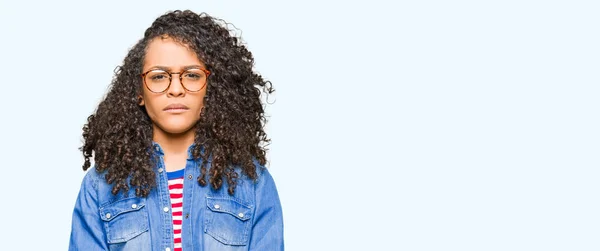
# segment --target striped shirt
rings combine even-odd
[[[182,219],[182,213],[183,191],[184,173],[184,169],[179,170],[171,172],[167,172],[169,192],[170,192],[170,198],[172,209],[173,218],[174,240],[174,251],[182,251],[181,233]]]

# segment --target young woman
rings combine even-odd
[[[274,182],[266,168],[266,152],[264,145],[269,141],[263,129],[266,122],[260,95],[272,93],[271,85],[253,70],[253,56],[237,37],[231,35],[223,22],[203,13],[199,15],[189,11],[173,11],[157,18],[145,32],[144,37],[130,50],[123,63],[117,70],[107,95],[83,128],[84,144],[81,148],[85,159],[83,169],[87,170],[74,209],[69,250],[163,250],[283,250],[283,231],[282,210]],[[90,168],[92,156],[95,165]]]

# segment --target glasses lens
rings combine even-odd
[[[192,69],[185,71],[181,76],[181,77],[183,84],[187,90],[192,91],[198,91],[202,89],[206,83],[207,79],[206,73],[203,71],[199,69]]]
[[[167,72],[160,70],[155,70],[148,72],[145,77],[145,82],[148,88],[153,92],[162,92],[167,89],[170,83],[170,76]]]

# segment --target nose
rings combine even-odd
[[[168,90],[167,89],[167,94],[168,96],[177,97],[185,95],[185,90],[178,75],[177,76],[172,76],[171,83]]]

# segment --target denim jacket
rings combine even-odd
[[[184,171],[182,239],[182,251],[201,250],[213,251],[222,250],[284,250],[282,211],[277,191],[273,180],[267,169],[257,165],[258,180],[254,181],[240,173],[234,195],[228,195],[226,181],[221,189],[215,190],[209,185],[203,187],[198,184],[196,179],[200,174],[199,166],[200,160],[189,157]],[[154,150],[160,160],[155,167],[157,185],[146,198],[135,197],[135,188],[125,194],[121,192],[116,195],[111,194],[112,185],[107,184],[103,174],[98,174],[94,167],[89,169],[83,180],[73,213],[69,250],[78,250],[91,251],[98,250],[173,251],[173,224],[169,192],[162,150],[158,144],[154,144]],[[187,151],[190,157],[191,146]]]

